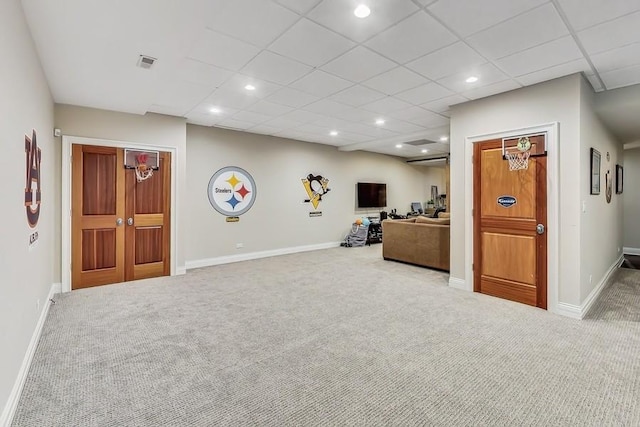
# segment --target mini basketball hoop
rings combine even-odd
[[[535,135],[529,135],[512,138],[502,138],[502,149],[503,159],[507,160],[509,165],[509,171],[528,170],[529,161],[530,157],[542,156],[546,156],[547,152],[546,141],[546,134],[537,134]]]
[[[137,182],[141,182],[146,180],[153,176],[153,171],[159,169],[159,152],[154,151],[127,150],[125,152],[125,168],[135,170],[136,178]]]

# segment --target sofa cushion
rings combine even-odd
[[[450,212],[441,212],[440,214],[439,212],[438,218],[450,218]]]
[[[431,218],[422,216],[418,216],[415,221],[416,223],[429,224],[449,225],[450,223],[450,219],[448,218]]]

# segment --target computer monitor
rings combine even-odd
[[[423,210],[420,202],[412,202],[411,205],[411,210],[412,212],[423,213]]]

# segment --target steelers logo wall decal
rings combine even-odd
[[[248,172],[241,168],[233,166],[229,166],[221,169],[214,173],[209,182],[208,187],[208,196],[210,203],[214,209],[223,215],[233,217],[239,216],[247,212],[252,206],[255,201],[256,195],[256,187],[254,179]]]

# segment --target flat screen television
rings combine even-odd
[[[382,183],[369,183],[359,182],[357,185],[357,204],[358,208],[379,208],[386,207],[387,202],[386,197],[386,184]]]

